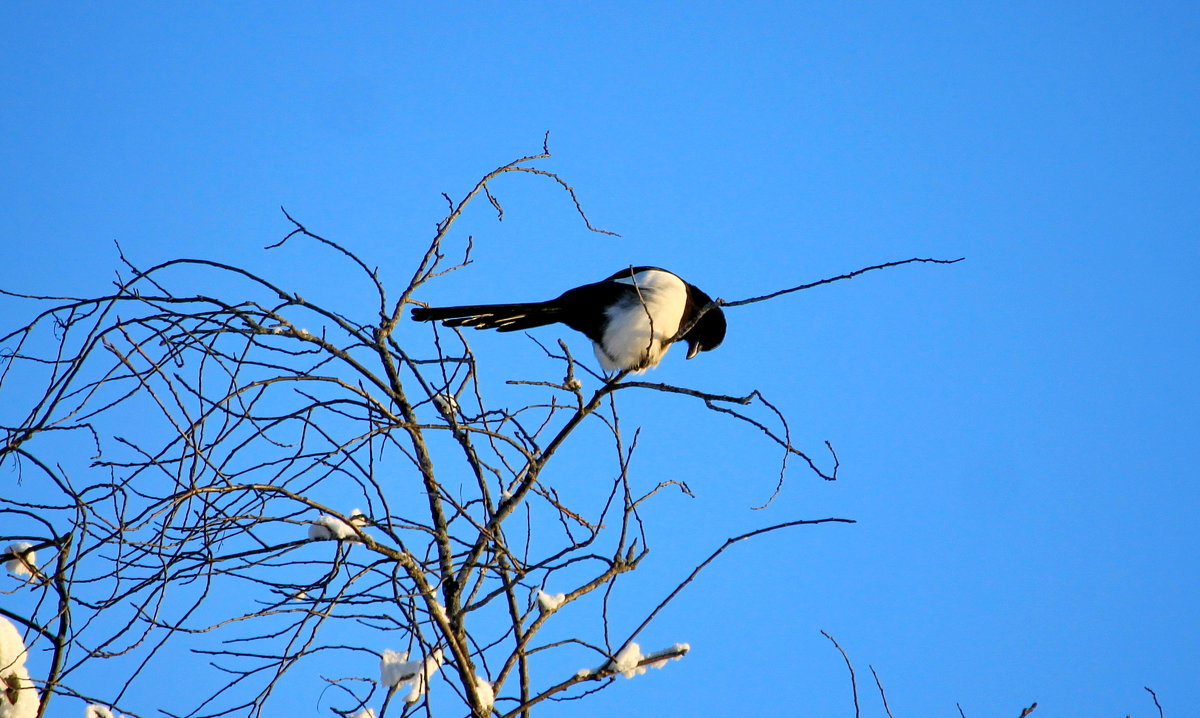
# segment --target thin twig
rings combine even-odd
[[[733,307],[768,300],[783,295],[839,281],[856,277],[871,271],[913,263],[925,263],[952,264],[965,260],[964,256],[956,259],[916,258],[894,261],[867,267],[841,275],[773,292],[768,294],[735,301],[717,300],[717,304],[723,307]]]
[[[821,630],[822,635],[829,639],[841,654],[846,664],[849,671],[855,712],[855,717],[859,718],[860,714],[860,707],[859,705],[855,672],[848,656],[837,641],[831,635],[825,631]]]
[[[1147,686],[1143,688],[1151,694],[1152,698],[1157,709],[1158,710],[1159,718],[1163,718],[1164,714],[1163,709],[1159,702],[1155,691]]]
[[[873,666],[869,664],[869,668],[873,676],[880,694],[884,709],[889,718],[893,718],[893,716],[889,706],[884,688]]]
[[[651,612],[626,640],[627,643],[637,637],[661,611],[688,585],[698,576],[700,572],[731,546],[741,541],[763,534],[787,528],[803,525],[813,525],[827,523],[857,523],[853,520],[841,518],[825,518],[814,520],[796,520],[754,530],[728,539],[690,572],[688,576],[665,598]]]

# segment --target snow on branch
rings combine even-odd
[[[6,618],[0,615],[0,718],[32,718],[37,715],[40,701],[38,693],[31,680],[29,672],[25,665],[27,649],[21,636],[14,624]]]
[[[619,674],[626,678],[632,678],[645,673],[648,668],[661,668],[671,660],[679,660],[690,651],[690,644],[684,643],[675,644],[671,647],[647,654],[642,654],[638,643],[630,641],[610,661],[595,669],[583,669],[576,673],[576,679],[587,680],[597,680]]]
[[[542,590],[538,590],[537,600],[539,612],[543,614],[554,612],[566,602],[566,596],[563,592],[551,595]]]
[[[478,695],[481,704],[484,711],[490,712],[494,706],[495,702],[495,696],[493,684],[477,675],[474,678],[476,694]]]
[[[409,661],[409,651],[398,652],[390,650],[384,650],[380,663],[380,683],[395,691],[408,686],[411,690],[404,699],[406,703],[415,703],[427,692],[429,680],[433,674],[444,662],[442,649],[436,649],[425,657]]]
[[[31,543],[24,541],[19,541],[8,545],[7,554],[13,557],[4,564],[7,570],[16,576],[33,577],[37,572],[37,557]]]
[[[356,528],[368,524],[368,519],[360,509],[355,508],[351,513],[348,522],[327,514],[322,514],[317,521],[310,523],[307,537],[311,540],[348,540],[352,541],[359,540],[359,534]]]

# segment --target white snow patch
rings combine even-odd
[[[373,708],[366,707],[361,711],[353,715],[352,718],[376,718],[376,714]]]
[[[537,600],[540,613],[549,613],[555,611],[566,602],[566,594],[560,593],[551,595],[542,590],[538,590]]]
[[[85,718],[124,718],[124,716],[114,712],[111,708],[98,704],[91,704],[85,707]]]
[[[606,671],[616,672],[627,678],[631,678],[645,673],[648,668],[663,668],[671,659],[678,660],[691,649],[688,643],[678,643],[668,648],[648,654],[642,654],[639,645],[635,642],[631,642],[617,653],[613,660],[596,669],[582,669],[575,674],[577,678],[584,679]]]
[[[410,675],[417,669],[408,666],[408,651],[399,652],[391,650],[384,650],[380,662],[380,683],[387,687],[398,685],[406,675]]]
[[[425,658],[423,667],[410,682],[412,688],[409,694],[405,699],[405,703],[413,703],[419,700],[428,689],[428,683],[433,674],[443,662],[443,654],[441,649],[437,649]]]
[[[383,685],[399,689],[405,686],[411,686],[411,690],[405,699],[405,703],[415,703],[427,691],[429,679],[443,662],[443,654],[441,649],[437,649],[423,659],[408,660],[408,652],[384,651],[380,664],[381,677],[380,681]]]
[[[327,514],[322,514],[317,521],[310,524],[308,530],[308,539],[313,540],[359,540],[359,536],[354,527],[360,527],[368,524],[368,519],[360,509],[355,508],[351,513],[348,522]]]
[[[574,377],[569,378],[565,379],[564,384],[567,389],[575,391],[582,388],[582,383],[579,379]]]
[[[11,544],[7,547],[6,551],[14,556],[4,564],[7,570],[17,576],[33,576],[37,566],[36,552],[31,550],[32,544],[25,541],[19,541]]]
[[[647,668],[655,668],[660,669],[666,665],[670,660],[679,660],[691,650],[690,644],[684,643],[677,643],[670,647],[650,654],[643,657],[642,672]]]
[[[15,625],[5,617],[0,616],[0,688],[0,718],[34,718],[37,713],[40,701],[38,693],[34,687],[25,664],[27,651],[22,638]]]
[[[645,667],[637,665],[645,657],[641,654],[639,644],[635,642],[630,642],[616,654],[612,663],[611,668],[626,678],[631,678],[646,672]]]
[[[491,683],[477,675],[474,677],[476,692],[480,699],[485,711],[490,712],[494,706],[495,700],[494,689]]]

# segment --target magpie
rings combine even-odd
[[[467,326],[504,332],[517,331],[559,322],[582,333],[592,340],[596,357],[607,372],[627,370],[640,373],[658,364],[674,339],[685,341],[688,346],[686,358],[691,359],[699,352],[713,349],[720,345],[726,335],[726,320],[723,312],[706,293],[667,270],[656,267],[641,266],[623,269],[600,281],[570,289],[553,300],[541,302],[413,309],[412,318],[417,321],[441,321],[448,327]]]

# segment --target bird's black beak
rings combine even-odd
[[[688,348],[687,353],[685,358],[690,359],[694,358],[701,350],[701,347],[699,343],[694,343],[688,342]]]

